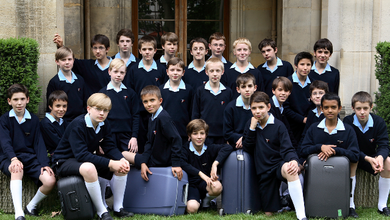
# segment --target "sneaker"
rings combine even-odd
[[[25,207],[24,212],[26,214],[32,216],[39,216],[38,213],[37,209],[32,209],[31,212],[26,208],[28,207]]]
[[[378,210],[378,213],[382,215],[389,216],[390,216],[390,211],[388,207],[384,207],[382,211]]]
[[[114,219],[110,216],[109,212],[105,212],[97,219],[102,220],[112,220]]]
[[[134,213],[126,211],[125,209],[121,208],[119,212],[115,212],[114,210],[114,215],[120,218],[127,217],[133,217],[134,215]]]
[[[349,208],[349,216],[354,218],[358,218],[359,217],[354,208]]]

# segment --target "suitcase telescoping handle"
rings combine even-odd
[[[186,183],[183,187],[183,200],[185,201],[183,201],[185,205],[187,205],[188,193],[189,183]]]

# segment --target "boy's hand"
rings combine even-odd
[[[258,120],[254,117],[251,118],[250,129],[255,130],[257,126],[258,122]]]
[[[54,177],[54,173],[53,170],[48,166],[44,166],[46,167],[41,167],[41,175],[43,175],[43,172],[46,171],[48,172],[51,177],[53,175]]]
[[[172,172],[173,176],[178,178],[179,182],[182,178],[183,176],[182,168],[180,167],[172,167]]]
[[[321,152],[318,154],[318,158],[321,160],[327,161],[326,160],[330,157],[325,154],[326,153]]]
[[[384,160],[382,156],[383,155],[377,155],[379,156],[375,157],[376,162],[377,160],[378,167],[378,171],[381,172],[384,170],[383,166],[384,168],[383,162],[384,164]]]
[[[102,148],[101,147],[100,145],[98,151],[100,155],[104,155],[104,152]]]
[[[300,170],[298,164],[298,162],[294,160],[290,160],[292,161],[288,162],[287,167],[287,172],[289,175],[293,175],[298,174],[299,170]]]
[[[383,158],[382,156],[378,156],[374,158],[369,156],[367,156],[366,155],[365,160],[371,164],[372,168],[373,169],[375,174],[381,172],[383,169]]]
[[[137,138],[133,137],[132,137],[129,142],[128,144],[128,148],[130,152],[135,153],[139,152],[138,151],[138,147]]]
[[[54,36],[53,42],[57,45],[57,48],[59,48],[63,46],[63,40],[61,36],[60,36],[57,32]]]
[[[147,165],[144,163],[142,163],[141,166],[141,177],[146,181],[150,180],[149,179],[147,173],[151,174],[152,176],[152,173],[149,169]]]
[[[238,148],[242,148],[242,141],[243,137],[242,137],[236,142],[236,146],[234,147]]]
[[[217,175],[217,167],[219,163],[218,161],[214,161],[211,168],[211,174],[210,172],[211,180],[213,181],[217,181],[219,177]]]
[[[17,159],[15,160],[13,160],[10,165],[9,168],[10,173],[14,173],[23,172],[23,163]]]
[[[129,172],[130,168],[128,161],[126,159],[122,158],[122,159],[118,161],[119,160],[110,160],[109,165],[110,170],[114,172],[124,173],[125,174]]]
[[[307,118],[306,116],[303,121],[304,124],[306,124]]]
[[[333,148],[338,146],[334,145],[322,145],[321,148],[322,153],[324,153],[326,157],[330,158],[329,157],[336,154],[336,152]]]
[[[206,182],[208,187],[214,186],[215,185],[213,180],[202,172],[200,170],[199,172],[199,176]]]

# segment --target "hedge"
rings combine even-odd
[[[2,114],[10,110],[12,108],[8,105],[7,98],[7,90],[13,83],[20,83],[26,86],[29,90],[30,101],[26,108],[31,112],[37,113],[39,103],[41,100],[41,89],[39,86],[37,70],[39,55],[39,46],[36,40],[28,38],[11,38],[7,39],[0,39],[0,113]]]

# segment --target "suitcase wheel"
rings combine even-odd
[[[222,216],[225,214],[224,211],[225,210],[221,208],[220,210],[219,208],[219,215]]]
[[[249,215],[253,214],[252,211],[253,210],[248,209],[245,214]]]

